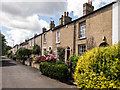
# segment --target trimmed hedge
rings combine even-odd
[[[120,49],[120,45],[118,48],[118,44],[116,45],[107,47],[95,48],[90,51],[89,51],[79,58],[76,68],[74,76],[75,82],[77,82],[78,88],[102,88],[100,89],[105,88],[120,88],[120,64],[119,53],[118,53]]]
[[[40,65],[40,69],[41,73],[52,78],[53,78],[57,79],[61,81],[65,81],[68,80],[69,76],[69,72],[68,67],[62,64],[57,64],[46,62],[41,62]]]

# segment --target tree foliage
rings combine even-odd
[[[29,49],[23,48],[21,48],[17,50],[16,54],[17,58],[22,59],[20,60],[24,60],[28,58],[29,58],[32,53],[33,52]]]
[[[62,47],[58,47],[57,50],[58,59],[62,61],[64,61],[65,57],[65,49]]]
[[[39,45],[35,44],[33,48],[33,54],[36,55],[41,55],[41,50]]]
[[[7,43],[4,35],[0,33],[0,35],[1,41],[0,41],[2,44],[1,43],[2,47],[2,55],[6,55],[9,49],[10,51],[11,47],[6,44]]]

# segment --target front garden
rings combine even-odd
[[[21,61],[24,64],[26,64],[31,66],[35,64],[39,65],[37,67],[42,74],[47,76],[53,78],[57,79],[61,81],[68,81],[72,79],[76,82],[78,88],[95,88],[99,89],[108,88],[120,88],[120,52],[119,54],[120,48],[120,42],[118,46],[118,44],[111,46],[105,47],[93,48],[93,49],[88,51],[81,56],[71,55],[69,59],[69,64],[66,64],[63,59],[64,59],[65,55],[64,50],[65,52],[64,48],[60,47],[58,50],[58,58],[52,50],[48,52],[47,52],[45,56],[40,56],[40,47],[38,46],[36,46],[32,49],[34,50],[28,50],[24,48],[19,49],[16,53],[16,55],[12,55],[12,53],[13,52],[9,51],[8,56],[13,59]],[[29,63],[27,64],[26,61],[29,62]],[[31,62],[31,65],[30,63]]]

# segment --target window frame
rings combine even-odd
[[[30,48],[32,45],[32,43],[30,39]]]
[[[79,25],[78,38],[78,39],[82,39],[86,38],[86,21],[85,21],[81,23],[79,23]],[[82,28],[82,29],[81,30],[81,28]]]
[[[57,44],[60,43],[60,31],[58,31],[56,32],[56,42]],[[58,34],[59,33],[59,34]],[[59,38],[59,39],[58,39]],[[58,40],[59,40],[59,41]]]
[[[80,56],[86,52],[86,44],[78,44],[78,55],[80,55]]]
[[[34,46],[34,39],[32,39],[32,46]]]

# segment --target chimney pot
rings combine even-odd
[[[69,12],[67,12],[67,17],[69,14]]]
[[[64,12],[64,16],[66,16],[66,12]]]
[[[88,0],[88,4],[92,5],[92,1]]]

